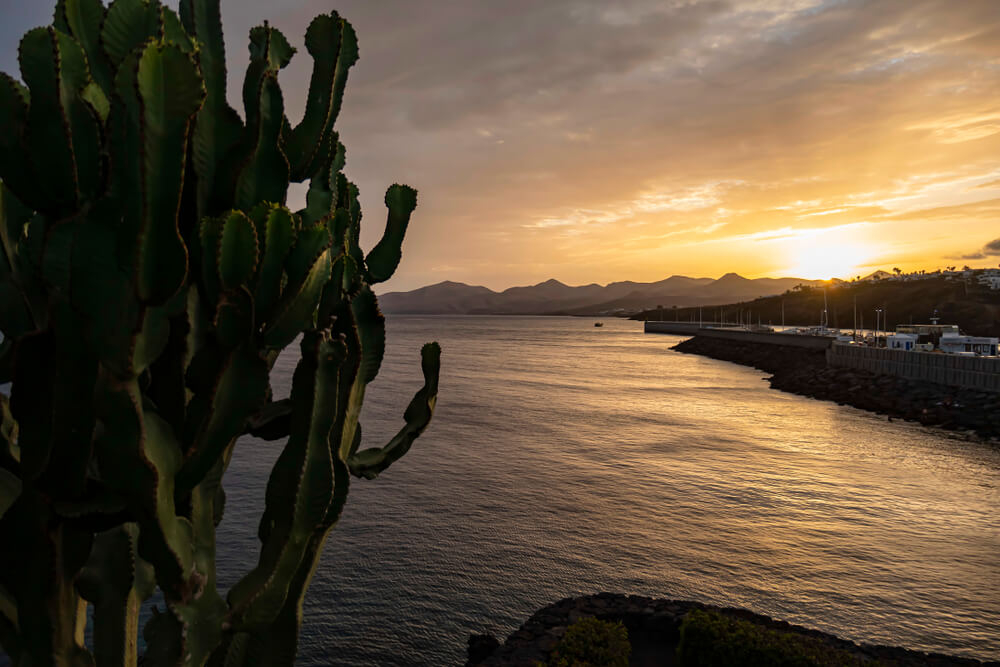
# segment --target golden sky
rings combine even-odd
[[[409,289],[447,279],[500,288],[555,278],[571,284],[622,280],[653,281],[675,274],[717,276],[732,270],[747,276],[848,277],[877,268],[930,269],[952,265],[996,266],[999,262],[1000,214],[1000,0],[714,0],[697,2],[572,0],[346,0],[341,2],[222,0],[232,68],[241,78],[247,51],[238,36],[268,18],[299,47],[309,18],[334,6],[356,25],[362,56],[351,77],[339,128],[348,150],[347,174],[361,186],[367,226],[362,242],[373,245],[382,230],[384,188],[396,180],[416,186],[421,193],[399,272],[386,289]],[[25,16],[0,30],[4,69],[11,72],[17,36],[39,22],[15,0],[3,0],[4,19]],[[310,64],[303,48],[281,79],[293,124],[300,117]]]

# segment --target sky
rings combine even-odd
[[[367,248],[378,240],[385,216],[382,195],[391,182],[409,183],[420,191],[399,271],[384,289],[405,290],[449,279],[500,289],[554,278],[572,284],[659,280],[674,274],[716,277],[732,270],[748,277],[848,278],[877,269],[930,270],[953,265],[983,267],[1000,265],[1000,0],[634,0],[611,3],[597,0],[222,0],[230,70],[230,98],[236,107],[247,56],[246,36],[252,26],[268,20],[301,50],[280,78],[292,124],[300,119],[312,63],[301,42],[311,17],[335,9],[355,24],[362,54],[351,75],[338,128],[347,147],[347,175],[361,187]],[[0,0],[0,70],[17,75],[16,44],[26,29],[50,22],[52,1]],[[304,186],[292,190],[290,206],[304,202]]]

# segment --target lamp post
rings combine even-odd
[[[883,311],[882,308],[875,308],[876,317],[876,321],[875,336],[876,347],[880,347],[879,341],[880,325],[880,318]]]

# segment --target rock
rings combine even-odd
[[[500,646],[499,640],[494,636],[490,634],[473,634],[469,636],[467,654],[467,666],[477,665],[482,662],[494,653]]]
[[[677,630],[685,615],[692,609],[710,609],[723,612],[768,627],[811,636],[850,652],[863,661],[876,661],[901,667],[936,665],[940,667],[966,667],[980,665],[1000,667],[1000,663],[982,663],[977,661],[892,647],[859,645],[816,630],[805,628],[740,609],[724,609],[690,601],[658,600],[636,596],[602,596],[606,611],[602,617],[623,622],[628,629],[633,642],[644,643],[643,650],[648,656],[652,650],[662,657],[676,648]],[[566,631],[565,610],[569,607],[569,616],[580,615],[579,609],[595,606],[597,597],[580,597],[567,606],[565,601],[540,609],[501,645],[490,635],[472,635],[469,639],[469,659],[466,667],[505,667],[518,666],[533,667],[544,660]],[[536,633],[524,631],[529,627],[538,628]]]

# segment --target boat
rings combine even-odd
[[[603,326],[603,322],[595,322],[594,325],[596,327],[601,327]]]

